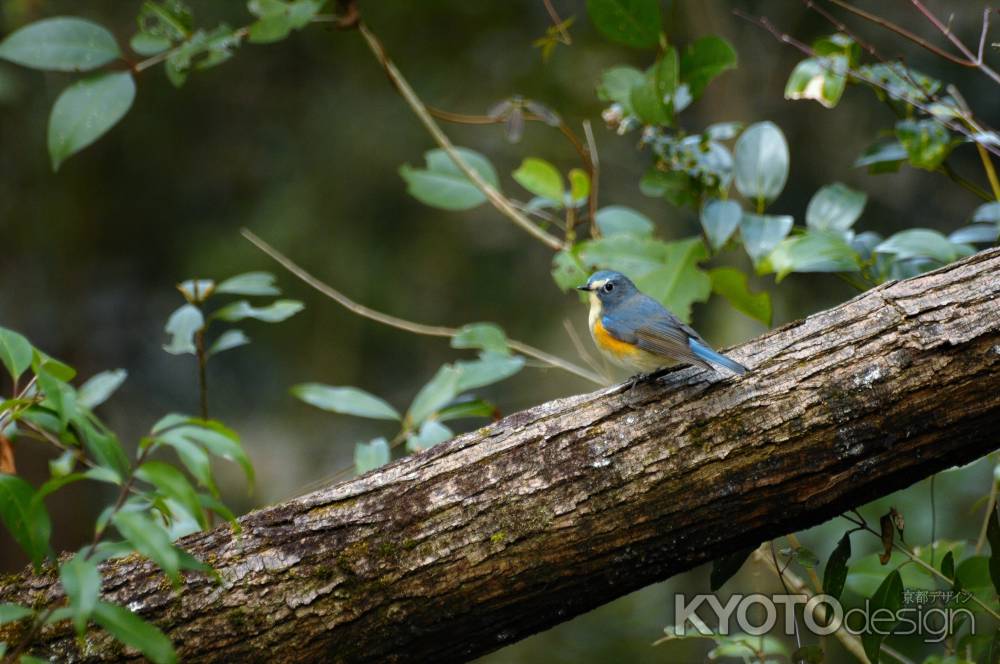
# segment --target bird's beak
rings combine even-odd
[[[588,283],[584,285],[576,287],[577,290],[584,291],[588,292],[592,290]]]

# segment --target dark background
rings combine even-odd
[[[402,163],[420,164],[432,141],[384,77],[359,35],[313,26],[276,45],[243,45],[229,63],[193,75],[176,91],[158,66],[141,74],[135,105],[121,124],[53,175],[44,144],[49,107],[73,76],[30,71],[0,62],[0,324],[20,331],[41,348],[77,367],[83,379],[103,369],[126,367],[130,379],[100,413],[130,446],[162,413],[197,410],[194,359],[165,354],[163,322],[182,301],[173,284],[194,276],[220,279],[246,270],[273,270],[288,296],[305,301],[305,311],[281,325],[247,324],[253,345],[218,356],[209,367],[212,414],[238,430],[257,468],[258,490],[248,497],[236,469],[221,468],[228,502],[240,512],[291,497],[349,464],[355,442],[395,432],[372,422],[321,413],[293,400],[287,388],[304,380],[363,387],[403,409],[440,364],[464,356],[442,340],[410,335],[354,316],[291,278],[238,234],[246,225],[320,277],[366,305],[410,319],[439,325],[494,320],[515,338],[579,361],[562,327],[567,318],[584,334],[585,307],[556,288],[549,275],[551,253],[488,206],[464,213],[437,211],[409,198],[397,170]],[[540,100],[574,124],[592,119],[602,162],[600,201],[633,206],[653,218],[663,238],[683,238],[699,231],[694,214],[640,194],[636,185],[650,158],[635,150],[635,134],[622,138],[603,127],[593,85],[603,69],[620,63],[646,67],[653,55],[608,43],[588,23],[582,0],[554,0],[562,16],[576,15],[572,47],[559,46],[546,64],[529,44],[550,24],[541,2],[426,1],[361,3],[368,22],[426,103],[456,112],[479,113],[513,93]],[[869,193],[869,204],[857,227],[888,234],[911,226],[952,230],[962,225],[979,201],[940,175],[906,169],[895,175],[870,176],[850,164],[894,119],[869,91],[850,87],[837,110],[782,99],[785,80],[801,54],[729,13],[735,7],[763,15],[805,42],[834,30],[802,4],[788,1],[725,1],[664,3],[669,36],[679,45],[711,32],[729,39],[740,55],[739,70],[724,74],[681,118],[692,131],[712,122],[773,120],[784,130],[791,148],[791,178],[771,211],[802,217],[809,198],[821,185],[838,180]],[[672,619],[672,590],[708,588],[703,570],[660,584],[492,656],[491,661],[676,661],[700,658],[707,646],[688,652],[648,646]],[[556,130],[531,123],[521,144],[506,143],[501,127],[445,126],[455,142],[491,156],[509,192],[524,193],[507,177],[524,156],[543,156],[565,170],[577,165],[575,153]],[[105,24],[126,46],[140,2],[0,0],[0,35],[45,16],[76,15]],[[910,66],[957,83],[980,117],[996,126],[1000,101],[989,81],[977,72],[950,65],[872,26],[849,21],[890,55],[904,54]],[[776,325],[841,302],[854,292],[831,275],[794,275],[776,287],[770,277],[754,281],[773,292]],[[974,537],[978,518],[968,516],[971,502],[988,488],[989,467],[983,464],[938,484],[938,536]],[[590,385],[562,373],[532,369],[486,391],[506,413],[561,395],[590,389]],[[78,487],[50,498],[58,548],[72,548],[83,542],[106,496],[102,487]],[[715,299],[695,308],[695,325],[715,345],[732,345],[764,329]],[[980,2],[929,2],[971,44],[979,37]],[[199,26],[247,23],[244,2],[191,2]],[[943,43],[908,3],[858,2]],[[915,533],[928,525],[925,484],[886,502],[905,507]],[[41,481],[49,454],[24,443],[17,447],[18,468],[33,482]],[[976,151],[965,145],[952,157],[956,169],[983,184]],[[843,525],[813,533],[816,551],[825,559]],[[4,570],[17,569],[26,561],[5,535],[0,556]],[[750,569],[740,579],[743,588],[771,588],[768,574]]]

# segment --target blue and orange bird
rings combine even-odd
[[[618,364],[641,371],[650,372],[676,364],[686,364],[712,369],[711,363],[722,366],[738,374],[743,374],[748,370],[744,366],[712,349],[695,330],[681,321],[657,301],[643,293],[623,274],[612,271],[599,271],[590,276],[586,284],[577,288],[590,294],[589,325],[594,342],[604,355]]]

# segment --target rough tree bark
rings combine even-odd
[[[690,368],[675,370],[624,393],[621,386],[546,403],[356,479],[243,517],[240,537],[223,527],[185,539],[184,546],[220,571],[223,583],[192,574],[176,593],[151,564],[134,556],[107,565],[105,594],[158,623],[176,643],[183,661],[446,661],[472,658],[570,618],[617,597],[727,553],[814,524],[950,466],[971,461],[1000,445],[1000,250],[993,249],[921,277],[880,286],[836,308],[777,329],[732,351],[752,371],[742,379]],[[126,659],[128,654],[95,631],[90,634],[84,654],[64,628],[51,627],[36,654],[89,661]],[[53,579],[25,577],[0,591],[0,599],[38,604],[60,596]]]

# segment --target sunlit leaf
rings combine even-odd
[[[450,210],[465,210],[474,208],[486,201],[486,197],[459,168],[445,151],[437,149],[425,153],[426,169],[414,168],[407,164],[400,167],[400,174],[407,183],[407,192],[427,205]],[[467,148],[456,148],[461,158],[489,184],[495,188],[499,188],[499,180],[496,171],[487,158]]]
[[[631,103],[631,97],[632,89],[645,84],[646,78],[643,72],[633,67],[625,66],[620,66],[605,70],[602,74],[597,90],[598,97],[603,100],[619,103],[627,114],[634,115]]]
[[[740,193],[750,200],[769,202],[777,198],[783,189],[787,180],[789,169],[789,149],[783,133],[776,125],[770,122],[760,122],[750,126],[741,134],[735,145],[734,154],[735,184]]]
[[[105,402],[121,385],[127,377],[127,373],[123,368],[99,373],[87,380],[79,389],[77,395],[77,403],[88,409],[92,409]]]
[[[834,183],[823,187],[814,195],[807,206],[806,215],[806,224],[812,230],[833,232],[842,234],[849,230],[860,216],[866,203],[867,195],[863,192],[857,191],[839,183]]]
[[[723,247],[738,227],[742,214],[742,209],[738,203],[730,200],[723,201],[715,199],[711,199],[703,206],[699,216],[701,224],[711,247],[717,251]]]
[[[586,201],[590,194],[591,185],[589,176],[586,172],[579,168],[574,168],[569,171],[568,176],[570,183],[570,189],[569,196],[571,204],[578,205]]]
[[[463,326],[451,340],[451,347],[456,348],[474,348],[506,355],[510,354],[506,335],[501,327],[493,323],[474,323]]]
[[[284,39],[291,31],[305,27],[322,7],[326,0],[295,0],[288,2],[277,0],[250,0],[248,7],[251,13],[260,18],[250,26],[248,37],[249,41],[256,43],[268,43]]]
[[[454,399],[460,390],[459,385],[462,375],[462,370],[450,365],[442,365],[430,381],[423,386],[414,399],[405,418],[412,426],[418,425],[439,409]]]
[[[427,420],[421,426],[417,434],[412,434],[407,437],[407,443],[406,447],[409,452],[420,452],[430,448],[440,443],[451,439],[454,435],[452,431],[446,426],[435,420]]]
[[[538,158],[530,157],[524,159],[521,165],[512,175],[513,179],[526,189],[533,194],[557,202],[560,206],[563,202],[565,189],[561,174],[553,165],[546,161]]]
[[[212,317],[230,322],[234,322],[250,318],[265,322],[274,323],[284,321],[304,309],[303,303],[293,300],[278,300],[266,306],[255,307],[245,300],[241,300],[223,307],[214,313]]]
[[[972,218],[972,222],[992,223],[1000,225],[1000,202],[995,201],[980,205],[974,212]]]
[[[60,94],[52,108],[48,128],[48,147],[54,172],[69,157],[94,142],[116,124],[126,113],[132,105],[135,95],[135,84],[130,71],[120,71],[97,74],[73,83]]]
[[[205,320],[200,310],[192,304],[185,304],[174,311],[169,318],[165,326],[165,331],[171,338],[169,343],[163,346],[164,350],[175,355],[196,353],[195,334],[205,326]]]
[[[776,278],[779,282],[792,272],[808,273],[813,272],[854,272],[860,269],[859,257],[852,247],[839,235],[820,231],[811,231],[785,239],[769,254],[759,267],[761,271],[772,271],[776,273]]]
[[[198,524],[203,529],[208,527],[208,522],[201,505],[197,492],[182,472],[170,464],[155,460],[149,460],[142,464],[136,471],[136,477],[155,486],[167,497],[177,502]]]
[[[389,462],[390,458],[390,451],[388,443],[385,438],[380,437],[368,443],[357,443],[355,446],[354,459],[355,469],[358,474],[363,474],[379,467]]]
[[[768,326],[771,324],[772,310],[771,299],[767,292],[752,293],[749,288],[747,275],[735,268],[727,267],[713,268],[708,272],[711,282],[713,292],[723,297],[736,309]]]
[[[456,389],[457,393],[486,386],[503,380],[519,372],[524,367],[524,357],[487,352],[483,353],[478,360],[456,362],[455,366],[460,373]]]
[[[378,419],[400,420],[400,414],[384,400],[360,389],[353,387],[336,387],[315,383],[304,383],[292,387],[291,392],[294,396],[307,403],[323,410],[362,417]]]
[[[760,215],[748,213],[744,213],[740,220],[740,230],[744,248],[755,264],[769,254],[789,233],[793,224],[793,217],[785,215]]]
[[[280,290],[274,286],[275,276],[267,272],[258,271],[241,274],[222,281],[215,288],[215,293],[221,293],[252,296],[261,295],[280,295]]]
[[[785,99],[798,100],[805,99],[817,101],[826,108],[834,108],[841,98],[846,87],[848,66],[846,58],[841,56],[813,57],[800,61],[789,76],[784,92]]]
[[[20,376],[32,364],[33,349],[29,341],[23,335],[0,326],[0,360],[15,382]]]
[[[37,69],[60,71],[90,71],[120,57],[121,53],[112,34],[101,26],[89,21],[73,17],[55,17],[31,23],[7,36],[0,44],[0,58],[25,66]]]
[[[951,151],[955,144],[948,129],[935,120],[926,119],[922,120],[902,120],[897,123],[895,128],[896,136],[906,151],[911,165],[918,168],[933,171],[938,168]]]
[[[210,347],[207,352],[208,356],[212,356],[219,353],[251,343],[250,339],[242,330],[236,329],[232,329],[226,331],[216,339],[216,340]]]
[[[644,215],[630,208],[623,206],[605,206],[596,212],[595,221],[601,233],[605,237],[622,234],[643,237],[651,236],[654,229],[653,223]]]
[[[948,263],[975,252],[974,249],[968,245],[951,242],[943,235],[936,230],[913,228],[895,234],[877,246],[875,250],[879,253],[892,254],[899,260],[917,257],[926,257],[942,263]]]
[[[589,275],[580,259],[570,251],[562,250],[554,254],[551,271],[553,279],[559,288],[564,292],[585,283]]]

